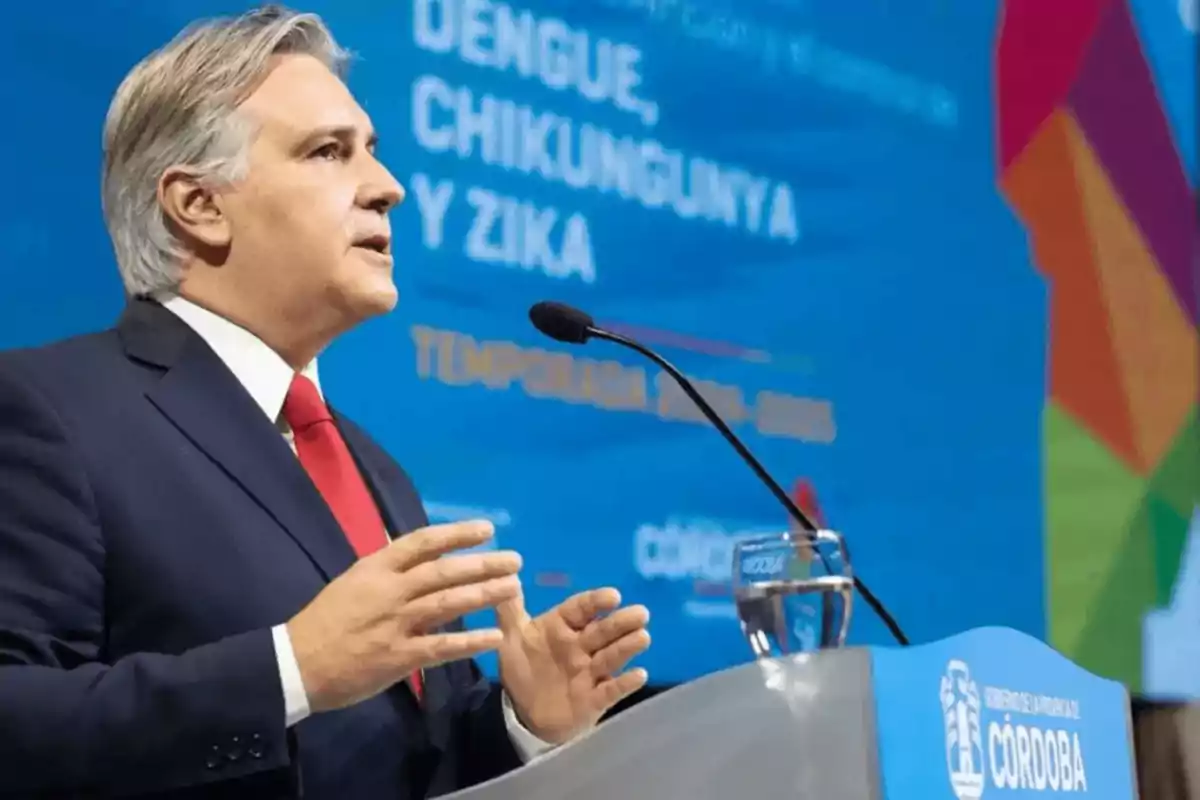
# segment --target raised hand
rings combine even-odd
[[[497,616],[504,639],[498,651],[501,680],[521,723],[541,740],[558,745],[596,724],[608,709],[646,684],[648,675],[641,669],[624,671],[629,661],[649,647],[648,610],[640,605],[618,608],[622,599],[616,589],[606,588],[579,593],[540,617],[530,618],[520,595],[497,605]]]
[[[449,555],[453,551],[471,548],[490,540],[494,531],[488,522],[464,522],[427,527],[403,536],[384,549],[362,559],[335,580],[288,623],[288,631],[311,709],[315,712],[345,707],[376,695],[416,671],[454,660],[469,658],[497,648],[504,638],[497,628],[448,633],[435,632],[437,627],[461,616],[521,596],[517,574],[522,560],[514,551]]]

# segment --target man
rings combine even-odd
[[[269,8],[192,28],[137,66],[118,89],[105,126],[103,206],[130,303],[114,330],[0,356],[0,796],[420,798],[487,780],[591,728],[608,708],[643,685],[647,675],[626,665],[649,645],[644,607],[625,607],[611,588],[584,593],[534,619],[523,608],[516,553],[461,553],[493,535],[486,522],[430,527],[405,471],[359,428],[326,407],[315,358],[336,335],[395,305],[388,213],[405,193],[375,156],[371,123],[338,77],[345,57],[317,17]],[[470,658],[497,649],[503,690],[491,690]],[[461,614],[494,607],[499,628],[464,632]]]

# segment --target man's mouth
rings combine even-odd
[[[380,234],[362,238],[356,241],[353,246],[373,251],[381,255],[390,256],[390,237],[385,235]]]

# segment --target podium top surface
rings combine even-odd
[[[1135,800],[1128,694],[1121,684],[1091,674],[1036,639],[1006,628],[984,628],[912,647],[848,648],[753,662],[710,675],[657,696],[613,718],[585,736],[505,776],[447,797],[475,800],[611,800],[645,797],[655,800],[727,800],[731,797],[807,798],[865,800],[1002,800],[1081,794],[1105,800]]]

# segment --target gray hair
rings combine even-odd
[[[217,183],[237,180],[244,175],[248,151],[255,127],[236,110],[268,75],[274,55],[297,54],[315,57],[341,77],[350,59],[318,16],[268,5],[236,17],[212,19],[191,26],[135,66],[117,89],[105,121],[103,144],[102,207],[127,295],[134,296],[176,291],[181,279],[181,261],[187,254],[168,226],[157,196],[158,184],[164,172],[173,165],[192,168],[200,179]]]

